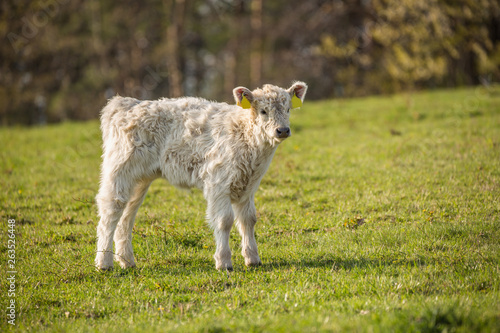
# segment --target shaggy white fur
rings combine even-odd
[[[95,262],[98,269],[111,269],[113,265],[113,239],[115,243],[115,258],[123,268],[135,266],[132,244],[132,230],[136,214],[152,181],[162,176],[172,184],[181,188],[197,187],[202,190],[207,201],[206,215],[209,225],[213,228],[216,242],[215,260],[217,269],[232,269],[229,233],[235,219],[242,238],[242,253],[248,266],[261,264],[254,235],[254,226],[256,222],[256,210],[254,204],[254,195],[272,159],[278,144],[291,135],[289,124],[289,112],[292,106],[291,100],[294,94],[303,101],[308,87],[304,82],[297,82],[287,90],[271,85],[252,91],[243,87],[234,88],[235,101],[240,104],[244,97],[251,103],[251,109],[189,97],[151,101],[144,101],[116,96],[103,108],[101,116],[101,128],[103,135],[103,148],[100,190],[96,198],[99,210],[100,220],[97,230],[97,254]]]

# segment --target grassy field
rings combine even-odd
[[[44,127],[0,129],[0,213],[2,229],[0,233],[2,315],[0,329],[26,331],[112,332],[161,331],[209,332],[312,332],[316,331],[403,332],[500,332],[500,87],[482,87],[358,99],[309,102],[291,117],[293,136],[280,146],[255,198],[258,212],[257,236],[263,267],[246,269],[240,251],[237,230],[232,231],[233,273],[216,271],[212,257],[216,247],[204,219],[205,202],[200,191],[179,191],[160,179],[153,184],[137,217],[133,239],[138,268],[100,273],[93,268],[97,219],[94,197],[98,188],[101,140],[97,122],[64,124]],[[15,296],[8,298],[8,219],[15,219]],[[7,306],[15,299],[15,328],[7,322]]]

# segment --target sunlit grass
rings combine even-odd
[[[235,229],[231,238],[235,272],[216,272],[212,256],[216,247],[204,219],[205,202],[200,191],[182,192],[159,180],[154,182],[136,219],[134,243],[138,268],[97,273],[93,266],[97,219],[94,198],[98,188],[101,140],[97,122],[64,124],[45,127],[0,129],[0,185],[0,213],[4,229],[1,233],[2,271],[6,272],[7,218],[16,218],[16,305],[18,330],[81,331],[193,331],[210,332],[235,331],[379,331],[500,331],[500,87],[475,88],[357,99],[309,102],[292,116],[292,137],[281,145],[255,199],[259,217],[257,235],[263,266],[247,269],[240,254],[239,237]],[[9,326],[4,316],[0,323],[2,331]],[[6,295],[6,283],[2,284],[1,294]]]

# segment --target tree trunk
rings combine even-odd
[[[241,46],[240,41],[242,34],[242,26],[241,22],[245,19],[244,0],[239,0],[235,5],[232,17],[230,19],[231,30],[234,32],[230,40],[227,45],[224,55],[224,90],[223,95],[229,97],[231,102],[233,98],[232,90],[237,86],[243,84],[238,82],[241,68],[238,68],[238,61],[240,60],[239,51]]]
[[[166,61],[167,65],[170,97],[178,97],[183,96],[183,84],[182,86],[183,77],[181,67],[180,44],[179,39],[184,23],[185,0],[170,0],[170,21],[167,30],[167,37],[166,44],[167,52],[167,57]]]
[[[258,86],[260,86],[262,78],[262,33],[262,0],[252,0],[251,5],[251,43],[250,66],[250,81],[252,89]]]

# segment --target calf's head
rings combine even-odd
[[[282,141],[291,135],[290,124],[289,122],[290,110],[301,106],[307,91],[307,85],[303,82],[295,82],[290,88],[286,90],[276,86],[267,84],[260,88],[251,91],[244,87],[238,87],[233,90],[233,94],[238,105],[246,109],[250,109],[253,111],[255,122],[262,130],[268,142],[274,145]]]

